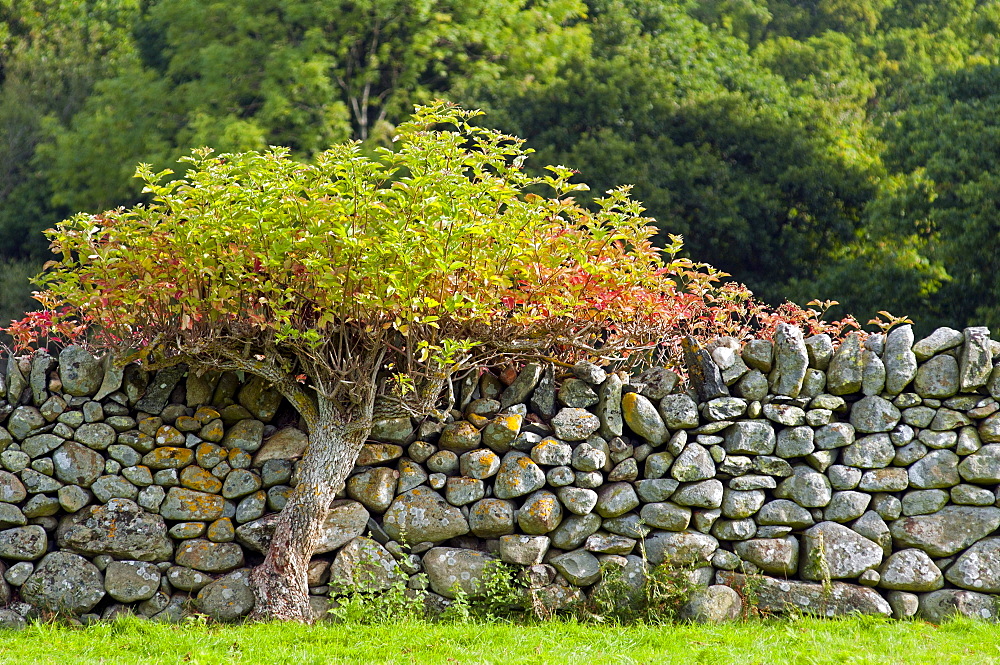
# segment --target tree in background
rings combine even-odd
[[[677,342],[680,335],[744,334],[754,314],[765,314],[743,288],[714,285],[719,276],[713,269],[660,253],[648,240],[654,231],[623,188],[598,199],[593,212],[574,203],[570,169],[554,166],[545,177],[531,177],[521,168],[528,153],[518,139],[468,124],[474,114],[436,104],[398,128],[396,151],[380,148],[367,158],[358,142],[337,145],[306,164],[293,161],[286,149],[220,155],[202,149],[189,159],[185,176],[165,184],[145,166],[139,170],[152,198],[150,204],[70,218],[48,234],[60,257],[42,277],[44,312],[33,314],[8,330],[23,347],[51,335],[78,335],[89,326],[93,342],[151,370],[185,362],[193,370],[211,368],[245,371],[264,378],[291,402],[308,425],[310,444],[297,469],[298,483],[280,515],[265,561],[252,572],[257,618],[309,619],[307,568],[332,501],[342,487],[375,420],[389,416],[434,414],[451,375],[462,368],[517,358],[625,357]],[[550,198],[529,190],[549,189]]]
[[[660,222],[664,241],[669,233],[684,234],[687,251],[698,258],[723,267],[765,299],[779,303],[789,280],[814,275],[823,267],[828,251],[852,239],[879,171],[875,146],[863,123],[864,82],[817,92],[804,84],[798,89],[753,60],[745,43],[720,31],[713,31],[673,5],[622,0],[595,0],[591,5],[592,50],[575,54],[556,81],[516,90],[502,87],[481,91],[480,101],[496,113],[497,123],[527,138],[547,162],[573,163],[598,191],[622,181],[635,182],[636,193]]]

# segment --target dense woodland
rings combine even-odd
[[[578,169],[596,193],[629,182],[664,234],[683,234],[688,255],[726,271],[768,301],[834,299],[863,321],[878,309],[911,316],[923,331],[940,324],[1000,326],[1000,1],[979,0],[415,0],[0,0],[0,317],[5,322],[31,305],[27,280],[50,255],[42,231],[75,211],[97,211],[141,201],[141,182],[130,177],[139,161],[164,169],[198,145],[229,151],[285,145],[304,161],[331,143],[355,138],[369,146],[390,145],[395,126],[419,103],[441,97],[489,112],[483,121],[525,138],[536,152],[528,167],[560,162]]]

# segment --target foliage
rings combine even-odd
[[[598,192],[622,181],[635,183],[635,191],[658,220],[664,245],[670,233],[683,234],[688,252],[702,260],[722,267],[767,300],[781,302],[781,285],[796,275],[811,275],[822,266],[826,248],[852,237],[878,168],[869,137],[861,125],[841,122],[843,101],[821,101],[805,91],[793,95],[786,82],[757,63],[739,39],[714,32],[677,9],[661,6],[654,12],[644,3],[612,0],[592,3],[593,48],[568,62],[557,82],[532,87],[511,99],[503,89],[500,99],[485,100],[549,161],[574,164]]]
[[[284,149],[214,156],[209,150],[195,151],[185,176],[159,185],[163,175],[139,168],[152,203],[95,215],[79,214],[48,233],[60,260],[51,262],[41,281],[46,308],[72,307],[82,323],[93,325],[99,343],[131,351],[151,364],[181,355],[200,359],[246,357],[245,346],[289,376],[304,372],[320,395],[343,397],[365,372],[398,371],[418,381],[436,371],[500,354],[597,352],[626,353],[677,340],[679,335],[745,334],[760,309],[742,287],[718,284],[719,272],[676,256],[681,244],[675,237],[666,256],[648,242],[654,230],[624,188],[596,200],[596,214],[576,204],[570,194],[586,188],[569,182],[572,170],[553,166],[545,176],[530,176],[521,167],[528,154],[519,139],[467,124],[474,115],[436,103],[400,127],[395,151],[379,148],[370,159],[357,142],[337,145],[307,164],[295,162]],[[17,323],[9,330],[22,346],[47,333],[42,319]],[[526,190],[547,186],[555,194],[548,199]],[[375,353],[374,366],[357,365],[365,354]],[[444,123],[456,129],[427,131]]]

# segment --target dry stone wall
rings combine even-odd
[[[357,582],[362,562],[368,587],[403,581],[445,606],[460,588],[473,597],[491,560],[520,565],[534,596],[554,609],[601,589],[602,567],[620,566],[631,589],[639,588],[650,565],[683,566],[699,590],[684,610],[686,617],[715,620],[737,615],[748,597],[763,611],[799,610],[829,615],[857,612],[939,620],[954,612],[995,620],[1000,576],[1000,346],[985,328],[941,329],[916,342],[909,325],[865,338],[852,334],[836,347],[825,334],[805,338],[797,328],[782,324],[773,341],[718,339],[703,348],[686,345],[689,384],[662,367],[631,375],[582,362],[566,370],[534,363],[501,372],[473,374],[456,384],[457,406],[442,423],[401,418],[378,422],[332,512],[310,570],[311,597],[318,613],[327,608],[330,585]],[[38,611],[67,612],[92,620],[126,611],[173,622],[196,610],[220,620],[235,620],[253,608],[247,573],[266,549],[274,517],[295,485],[296,462],[309,442],[292,408],[259,379],[229,373],[194,373],[181,366],[149,374],[133,364],[121,370],[75,346],[53,357],[43,354],[0,361],[0,604],[0,621],[14,624]]]

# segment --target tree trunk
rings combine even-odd
[[[310,428],[308,448],[298,464],[298,482],[286,505],[278,517],[274,533],[264,561],[253,570],[250,581],[257,601],[250,619],[313,622],[313,616],[309,603],[307,580],[308,565],[321,537],[321,532],[336,494],[342,489],[363,444],[370,432],[370,428],[349,424],[345,418],[322,416],[316,426]]]

